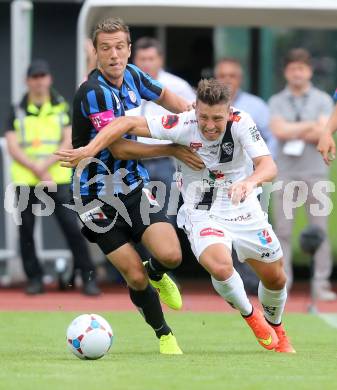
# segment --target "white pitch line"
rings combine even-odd
[[[320,318],[326,323],[330,326],[337,329],[337,313],[335,314],[329,313],[325,313],[323,314],[322,313],[318,314],[319,319]]]

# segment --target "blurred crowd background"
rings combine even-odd
[[[224,57],[232,59],[226,64],[232,68],[227,73],[231,71],[239,89],[255,95],[267,103],[271,96],[279,92],[285,87],[284,68],[284,60],[288,52],[294,48],[304,48],[310,52],[313,71],[312,84],[332,97],[337,85],[337,29],[321,28],[269,27],[233,27],[219,26],[215,27],[185,26],[159,26],[155,24],[135,25],[125,20],[130,26],[133,44],[142,37],[157,38],[161,49],[155,51],[161,58],[160,69],[182,78],[186,83],[183,90],[191,96],[200,78],[217,76],[214,71],[219,60]],[[77,85],[76,62],[77,58],[76,43],[78,18],[83,1],[33,1],[31,29],[31,59],[45,59],[49,65],[48,73],[52,75],[54,88],[71,104]],[[60,229],[52,217],[44,217],[38,229],[40,237],[39,255],[44,265],[47,283],[59,278],[60,287],[65,287],[69,276],[62,282],[62,273],[66,272],[67,262],[71,256],[68,251],[68,247]],[[7,125],[11,102],[11,10],[9,1],[0,1],[0,40],[2,56],[0,63],[0,121],[3,137]],[[6,216],[3,206],[0,210],[0,284],[7,286],[24,280],[18,247],[14,254],[7,251],[6,224]],[[309,279],[309,257],[302,252],[298,243],[300,232],[308,223],[304,207],[300,207],[296,215],[293,232],[290,237],[295,269],[295,279]],[[184,262],[176,274],[188,278],[202,277],[206,275],[195,261],[186,241],[182,238],[185,248]],[[99,251],[94,247],[90,247],[90,255],[99,270],[97,280],[120,281],[119,277],[103,258]],[[329,227],[328,231],[335,268],[332,276],[336,278],[337,246],[337,212],[335,206],[329,218]],[[3,205],[5,176],[9,168],[2,159],[0,177],[0,200]],[[87,57],[88,72],[94,64],[89,40],[83,47],[83,51]],[[267,123],[265,131],[266,137],[271,136],[270,145],[271,149],[277,149],[277,140],[272,136]],[[330,179],[336,183],[337,175],[336,163],[329,171]],[[141,67],[141,59],[136,58],[138,51],[133,51],[132,61]],[[254,118],[257,122],[269,113],[261,113],[260,117]],[[335,205],[337,200],[335,192],[330,195]],[[140,46],[140,50],[151,47],[151,40],[149,46]],[[146,69],[146,62],[143,69],[150,73],[152,69]],[[22,85],[22,97],[25,92],[25,85]],[[275,213],[270,212],[270,217],[275,219]],[[154,176],[156,168],[150,167]],[[264,109],[268,111],[268,106],[264,104]],[[248,104],[258,104],[254,101]]]

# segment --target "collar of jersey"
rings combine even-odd
[[[122,84],[120,88],[119,88],[113,84],[108,80],[107,80],[99,69],[97,69],[97,79],[102,82],[106,83],[109,87],[113,89],[122,97],[127,97],[128,95],[128,90],[124,77],[123,78]]]

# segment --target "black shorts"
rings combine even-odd
[[[97,208],[97,203],[98,199],[89,198],[83,196],[81,200],[83,205],[89,206],[92,201],[93,206],[86,209],[84,213],[75,208],[83,225],[81,232],[89,241],[97,244],[104,253],[106,255],[131,241],[138,243],[146,229],[151,225],[158,222],[168,222],[168,219],[150,192],[144,188],[138,188],[127,195],[112,196],[106,199],[108,202]],[[111,205],[112,199],[118,202],[118,204],[113,203],[115,207]],[[99,201],[105,200],[102,196]]]

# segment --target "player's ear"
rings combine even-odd
[[[131,45],[132,47],[131,42],[128,47],[128,52],[129,50],[128,57],[129,59],[131,55]]]

